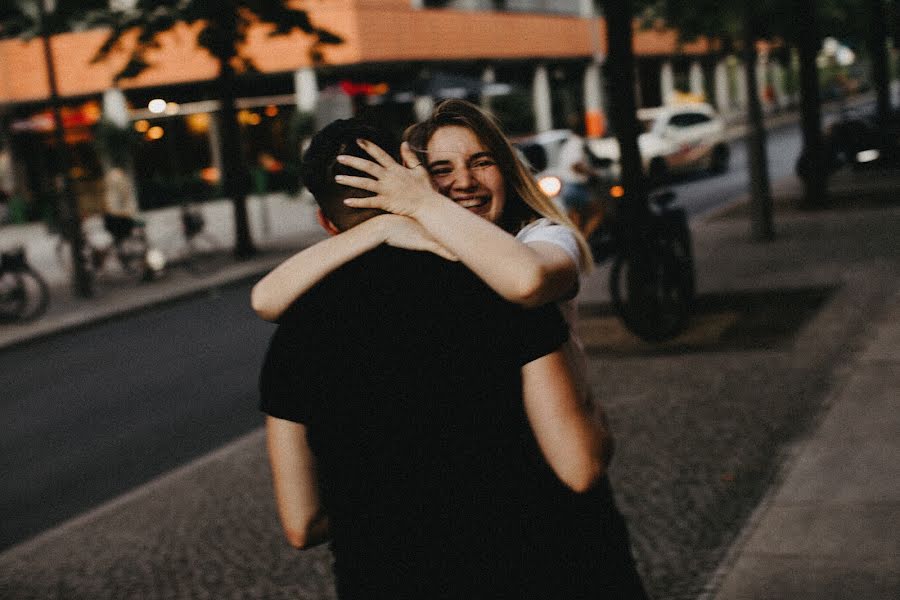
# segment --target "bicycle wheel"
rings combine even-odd
[[[42,277],[32,270],[28,269],[23,271],[7,272],[0,277],[0,318],[7,320],[27,321],[37,318],[45,312],[49,303],[49,289]]]
[[[21,284],[19,273],[15,272],[5,272],[0,275],[0,320],[6,321],[11,320],[17,320],[26,302],[26,296],[24,287]]]
[[[211,234],[202,231],[195,234],[187,242],[188,252],[185,262],[186,269],[193,274],[200,275],[212,272],[222,267],[227,260],[226,254],[222,249],[218,242]]]
[[[668,243],[661,241],[646,258],[648,264],[643,273],[635,271],[631,258],[623,254],[617,255],[610,274],[610,290],[613,306],[628,329],[645,341],[657,342],[672,338],[683,330],[689,317],[691,301],[690,283],[685,277],[684,268]]]
[[[691,236],[686,212],[681,208],[670,210],[664,217],[663,225],[665,239],[660,242],[667,246],[674,258],[681,276],[686,287],[689,307],[693,308],[696,295],[696,280],[691,243]]]
[[[116,248],[116,255],[126,273],[130,275],[144,275],[146,268],[146,261],[147,243],[142,237],[134,236],[123,239],[120,244]]]

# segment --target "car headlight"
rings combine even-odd
[[[550,198],[554,198],[560,193],[562,186],[561,180],[555,176],[544,176],[539,178],[537,183],[543,193]]]

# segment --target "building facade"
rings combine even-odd
[[[324,61],[314,65],[310,57],[311,38],[301,33],[269,38],[266,25],[254,26],[245,49],[261,73],[241,77],[237,84],[245,160],[255,170],[254,186],[260,191],[291,184],[297,152],[289,140],[306,115],[318,123],[349,114],[362,114],[398,131],[426,114],[439,98],[466,97],[494,111],[512,136],[561,127],[569,113],[584,114],[591,135],[604,133],[604,92],[602,65],[607,52],[605,24],[589,0],[327,0],[296,3],[308,10],[315,25],[342,36],[344,43],[324,48]],[[115,87],[112,80],[127,58],[121,53],[100,64],[90,61],[107,34],[101,29],[54,35],[51,43],[64,110],[65,135],[85,213],[95,209],[98,183],[108,160],[98,148],[98,123],[103,116],[131,129],[136,140],[133,167],[143,208],[167,205],[185,198],[214,197],[220,168],[215,119],[215,60],[196,45],[197,29],[183,24],[159,39],[160,45],[150,56],[151,68]],[[14,194],[28,202],[30,217],[41,216],[51,195],[48,160],[52,126],[47,103],[49,91],[40,41],[0,40],[0,140],[12,157]],[[675,30],[635,29],[635,50],[638,57],[638,96],[641,106],[658,105],[680,97],[707,98],[725,112],[741,105],[734,61],[720,55],[708,41],[679,45]],[[128,6],[134,0],[113,0],[117,6]]]

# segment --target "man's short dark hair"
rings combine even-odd
[[[343,200],[350,197],[366,197],[374,194],[336,183],[334,177],[339,174],[369,177],[364,173],[337,163],[335,158],[341,154],[372,159],[357,143],[357,138],[371,141],[397,159],[399,154],[399,146],[393,135],[357,118],[333,121],[315,135],[303,157],[301,168],[301,178],[327,218],[340,230],[345,230],[382,212],[376,209],[362,209],[350,208],[343,204]]]

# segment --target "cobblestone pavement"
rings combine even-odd
[[[900,210],[863,215],[835,214],[780,217],[778,241],[760,246],[746,242],[746,223],[712,222],[695,233],[702,308],[688,333],[671,343],[653,347],[634,341],[606,311],[602,290],[605,269],[599,269],[585,287],[581,333],[590,353],[590,375],[594,393],[607,407],[618,442],[611,478],[632,533],[635,554],[653,599],[697,599],[746,520],[768,488],[792,442],[812,426],[841,372],[836,368],[866,340],[868,321],[898,289],[900,254],[894,235],[900,230]],[[262,432],[257,431],[208,456],[38,538],[0,554],[0,599],[228,598],[334,599],[328,551],[321,549],[298,553],[284,544],[276,521]]]

